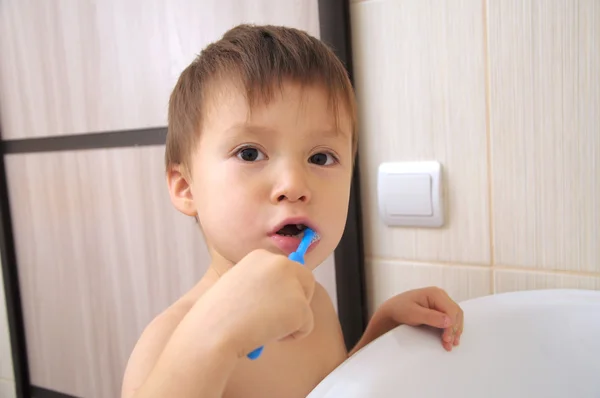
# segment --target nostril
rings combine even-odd
[[[303,202],[307,201],[307,197],[308,196],[304,195],[297,197],[291,197],[288,195],[284,194],[277,196],[277,202],[280,202],[286,200],[293,202],[300,201],[298,202]]]

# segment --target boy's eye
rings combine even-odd
[[[257,149],[252,147],[248,147],[241,149],[237,154],[238,158],[244,161],[249,162],[254,162],[259,160],[263,160],[265,157],[263,153]]]
[[[309,159],[310,162],[317,165],[325,166],[333,164],[336,160],[333,156],[333,155],[326,153],[319,153],[312,155]]]

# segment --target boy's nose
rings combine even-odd
[[[311,198],[310,190],[307,183],[306,178],[301,171],[297,170],[293,171],[292,170],[284,171],[280,169],[278,174],[279,174],[276,185],[273,189],[271,199],[273,203],[279,203],[284,201],[295,202],[308,202]]]

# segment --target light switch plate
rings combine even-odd
[[[383,163],[379,166],[378,175],[378,194],[379,214],[384,223],[389,226],[418,227],[440,227],[444,225],[442,177],[442,168],[440,163],[436,161],[418,161],[414,162],[395,162]]]

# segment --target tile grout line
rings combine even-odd
[[[482,270],[487,270],[492,271],[492,269],[499,271],[522,272],[542,274],[548,274],[568,276],[589,277],[595,277],[600,278],[600,272],[590,271],[576,271],[553,269],[547,269],[513,265],[494,264],[493,267],[489,264],[477,263],[465,263],[451,262],[429,261],[401,258],[389,258],[373,256],[367,256],[367,262],[377,262],[400,263],[405,265],[424,266],[432,266],[454,268],[458,267]]]
[[[483,34],[484,68],[485,89],[486,131],[487,171],[488,181],[487,180],[488,190],[488,211],[489,233],[490,267],[491,265],[490,287],[490,291],[493,295],[496,291],[495,284],[495,274],[494,270],[495,262],[494,237],[493,199],[492,176],[492,164],[491,131],[491,75],[489,55],[489,44],[488,35],[489,31],[488,18],[488,4],[487,0],[482,0],[483,22]]]

